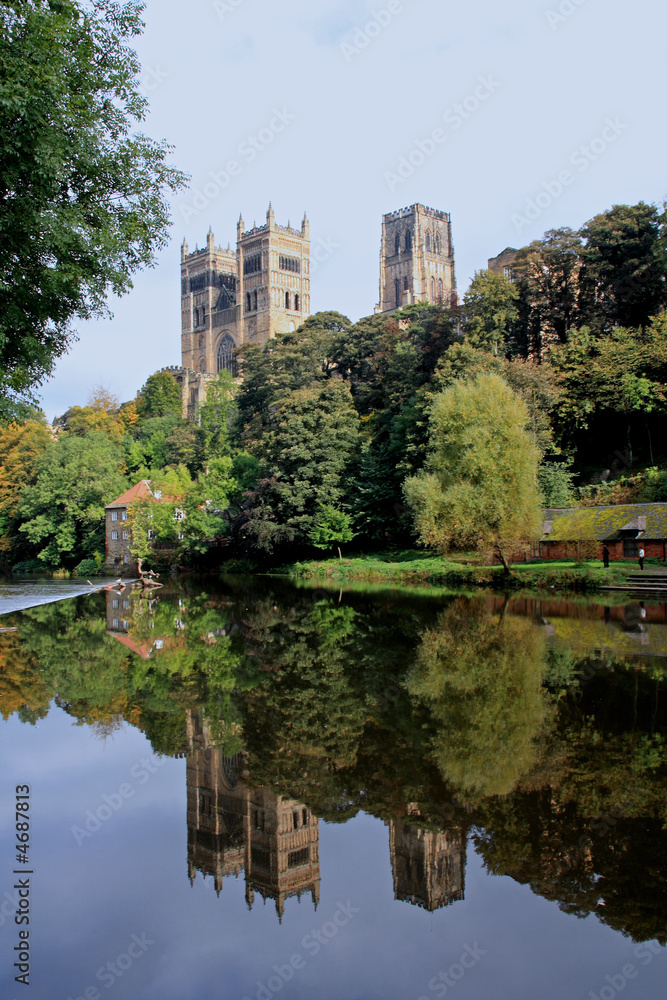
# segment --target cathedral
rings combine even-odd
[[[181,249],[181,365],[168,368],[181,386],[184,416],[195,420],[198,407],[205,401],[207,382],[223,369],[236,374],[236,353],[241,344],[263,344],[278,334],[296,330],[310,314],[310,231],[306,214],[299,228],[277,225],[271,204],[264,225],[246,230],[242,216],[238,220],[236,248],[216,246],[212,228],[208,233],[205,247],[190,251],[184,239]],[[457,303],[454,257],[450,214],[416,204],[383,216],[380,261],[380,300],[374,311],[386,314],[418,301],[449,306]]]

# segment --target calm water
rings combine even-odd
[[[188,583],[159,592],[153,601],[129,590],[40,605],[0,618],[0,657],[2,800],[0,891],[1,996],[37,999],[270,1000],[274,997],[337,1000],[553,1000],[663,999],[667,932],[667,773],[664,735],[667,728],[667,605],[505,600],[496,596],[339,593],[293,588],[277,581],[230,579],[206,587]],[[15,983],[17,879],[30,879],[30,988]],[[15,785],[30,785],[29,865],[18,860],[13,806]]]

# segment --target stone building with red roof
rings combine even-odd
[[[105,540],[106,562],[107,566],[117,571],[130,568],[134,563],[130,551],[131,535],[128,522],[129,515],[128,510],[130,504],[134,501],[150,498],[160,499],[152,492],[149,480],[142,480],[123,494],[105,508]]]

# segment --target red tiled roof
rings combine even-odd
[[[121,506],[127,506],[134,501],[148,498],[153,496],[148,480],[141,480],[140,482],[127,491],[114,501],[106,505],[107,508]]]

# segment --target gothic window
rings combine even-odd
[[[409,252],[412,250],[412,236],[410,232],[407,232],[405,236],[405,250]]]
[[[431,302],[435,301],[435,280],[432,276],[431,281]]]
[[[257,312],[258,306],[258,294],[256,289],[253,293],[253,310]]]
[[[245,258],[244,263],[244,274],[249,274],[261,272],[261,254],[255,254],[255,255]]]
[[[309,864],[310,860],[310,850],[308,846],[299,850],[293,851],[288,854],[288,868],[294,868],[303,866]]]
[[[395,307],[400,309],[401,303],[401,298],[400,283],[398,279],[396,279],[394,285],[395,283]]]
[[[199,350],[204,349],[205,345],[205,337],[201,336],[199,339]]]
[[[397,233],[395,237],[395,253],[397,256],[400,252],[400,235]]]
[[[285,294],[285,307],[288,311],[290,308],[290,294],[288,290]]]
[[[217,355],[217,371],[225,370],[229,371],[235,375],[235,359],[234,355],[235,349],[235,344],[233,339],[229,334],[225,334],[221,339],[218,346]]]
[[[301,269],[300,264],[300,259],[281,255],[279,257],[279,266],[280,270],[289,271],[296,273],[300,273]]]
[[[294,307],[295,311],[299,311],[300,307],[300,298],[299,294],[295,294],[294,299]]]
[[[439,279],[438,284],[438,299],[441,304],[442,304],[443,298],[443,283],[442,279]]]
[[[406,274],[403,279],[403,287],[404,291],[407,291],[409,286],[408,276]]]
[[[250,312],[251,310],[251,297],[250,293],[246,293],[246,312]]]
[[[425,247],[427,251],[431,251],[431,239],[430,232],[426,232],[425,243]]]
[[[206,361],[205,357],[201,357],[199,360],[198,369],[200,372],[204,373],[206,370]]]
[[[200,314],[200,325],[205,325],[205,309],[201,307]]]
[[[441,242],[440,235],[436,233],[436,251],[439,255],[441,252]]]

